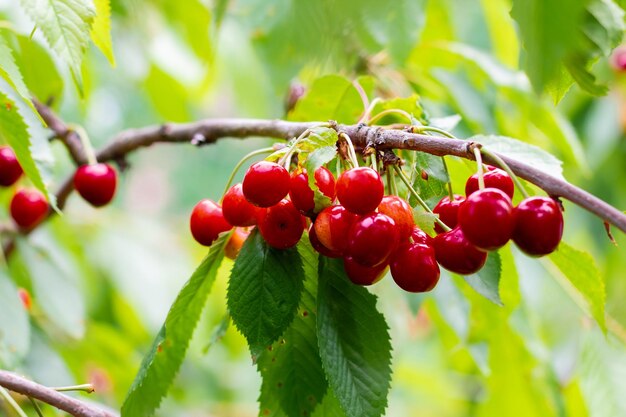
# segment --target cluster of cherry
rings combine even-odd
[[[117,180],[117,173],[110,165],[101,163],[80,166],[74,174],[74,186],[81,196],[93,206],[98,207],[108,204],[114,196]],[[14,194],[10,203],[10,214],[17,226],[25,230],[32,229],[44,219],[50,209],[46,198],[39,190],[32,188],[20,188]],[[7,146],[0,146],[0,185],[6,187],[15,184],[23,174],[23,170],[17,159],[13,149]]]
[[[242,183],[236,184],[224,194],[221,205],[206,199],[199,202],[193,210],[190,221],[191,232],[199,243],[209,247],[221,233],[238,226],[226,248],[226,255],[235,258],[251,228],[255,226],[268,244],[274,248],[285,249],[296,245],[307,227],[311,245],[322,255],[333,258],[343,258],[345,272],[354,284],[370,285],[381,279],[389,269],[394,280],[402,289],[412,292],[430,291],[440,279],[439,265],[455,273],[470,274],[478,272],[485,264],[488,252],[500,248],[512,238],[521,250],[532,256],[542,256],[555,250],[562,236],[563,220],[560,208],[552,198],[530,196],[514,208],[511,201],[514,190],[513,182],[506,172],[490,166],[483,177],[484,188],[479,189],[478,175],[471,176],[466,183],[466,197],[443,198],[434,209],[442,223],[436,225],[437,236],[431,237],[414,224],[413,210],[406,200],[394,195],[384,195],[384,186],[378,171],[368,167],[356,167],[343,172],[336,181],[332,173],[323,166],[314,172],[314,181],[320,191],[332,204],[315,213],[315,193],[309,186],[308,173],[300,168],[291,174],[278,163],[261,161],[250,166]]]

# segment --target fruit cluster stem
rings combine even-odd
[[[264,148],[253,151],[244,156],[236,165],[232,171],[227,181],[226,186],[222,195],[226,194],[226,193],[230,188],[235,177],[238,171],[245,162],[251,158],[260,155],[274,152],[275,149],[271,147],[267,148]]]
[[[524,186],[519,179],[507,164],[495,153],[483,147],[480,152],[486,156],[494,160],[502,169],[506,171],[509,176],[511,177],[515,184],[522,194],[524,198],[528,198],[530,196]]]

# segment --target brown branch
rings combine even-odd
[[[67,148],[70,155],[74,162],[78,165],[82,165],[88,162],[82,148],[82,144],[79,135],[68,127],[65,122],[58,117],[51,108],[41,103],[37,100],[33,100],[33,104],[42,118],[46,123],[51,131],[54,133],[54,137],[62,141]]]
[[[9,371],[0,370],[0,386],[12,391],[38,400],[53,406],[60,410],[64,411],[75,417],[117,417],[117,415],[111,412],[61,393],[51,388],[41,385]]]

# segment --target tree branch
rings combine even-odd
[[[36,383],[14,373],[8,371],[0,370],[0,386],[12,391],[38,400],[53,406],[60,410],[64,411],[75,417],[117,417],[117,415],[111,412],[58,392],[51,388]]]

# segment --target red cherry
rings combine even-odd
[[[562,238],[563,230],[563,217],[559,206],[553,199],[546,197],[531,197],[522,201],[514,210],[515,226],[512,237],[513,240],[522,251],[531,256],[542,256],[553,252],[557,247]]]
[[[224,218],[221,207],[213,201],[206,199],[202,199],[193,209],[190,218],[190,230],[195,240],[202,245],[209,246],[217,239],[220,233],[230,230],[233,227]]]
[[[355,284],[365,286],[371,285],[381,280],[385,275],[388,269],[388,263],[383,263],[375,267],[369,267],[361,265],[349,256],[344,258],[344,269],[349,279]]]
[[[6,187],[14,184],[19,179],[23,172],[21,167],[12,148],[5,146],[0,146],[0,185]]]
[[[265,208],[273,206],[277,204],[288,194],[290,185],[290,177],[288,171],[283,167],[276,163],[267,161],[260,161],[250,166],[244,177],[242,186],[243,193],[248,201],[256,206]]]
[[[414,226],[411,234],[410,237],[412,239],[413,243],[425,244],[431,246],[432,246],[432,242],[433,238],[431,237],[422,230],[417,226]]]
[[[247,239],[250,234],[249,230],[239,227],[235,227],[233,232],[226,245],[224,249],[225,256],[230,259],[234,260],[238,255],[243,245]]]
[[[496,188],[501,190],[507,194],[512,200],[514,193],[514,184],[510,176],[504,170],[491,166],[487,166],[488,171],[483,174],[485,188]],[[467,179],[465,190],[467,197],[479,189],[478,174],[475,174]]]
[[[78,168],[74,176],[74,186],[81,196],[94,207],[100,207],[109,203],[112,199],[115,193],[117,178],[117,174],[113,167],[108,164],[102,163],[88,165],[84,165]]]
[[[479,250],[466,239],[460,227],[456,227],[450,231],[437,235],[433,240],[433,249],[434,247],[437,262],[444,268],[452,272],[464,275],[476,273],[484,266],[487,258],[487,253]]]
[[[405,243],[398,248],[391,258],[390,267],[392,276],[397,285],[405,291],[417,293],[429,291],[433,289],[439,280],[440,270],[435,257],[435,252],[432,247],[424,244],[414,243]]]
[[[366,214],[375,210],[382,200],[384,193],[384,185],[378,172],[368,167],[357,167],[344,172],[339,177],[336,187],[338,200],[345,208],[354,213],[359,214]]]
[[[450,228],[456,227],[458,223],[458,211],[461,204],[465,201],[465,197],[455,194],[452,202],[448,196],[442,198],[436,206],[434,207],[433,212],[439,215],[439,219]],[[438,223],[435,223],[435,231],[439,234],[445,232]]]
[[[485,250],[495,250],[506,244],[511,237],[514,225],[513,207],[510,198],[501,190],[494,188],[485,188],[470,195],[460,207],[458,218],[459,225],[468,241],[478,248]]]
[[[341,253],[333,251],[329,249],[320,242],[315,231],[313,223],[309,229],[309,239],[312,246],[317,252],[324,256],[331,258],[339,258],[342,256]]]
[[[342,254],[345,252],[348,241],[348,234],[354,222],[358,220],[359,216],[350,212],[341,205],[335,205],[326,208],[319,213],[314,223],[315,233],[322,245],[334,252]]]
[[[10,205],[10,212],[12,217],[17,225],[24,229],[30,229],[36,225],[44,219],[48,211],[49,207],[44,195],[37,190],[22,189],[16,192],[13,196]]]
[[[258,226],[260,233],[268,244],[273,247],[279,249],[285,249],[295,246],[299,241],[307,223],[303,222],[302,216],[292,203],[291,201],[283,199],[277,204],[264,210],[259,219]]]
[[[384,197],[378,207],[378,212],[386,215],[393,219],[398,230],[399,238],[402,242],[405,240],[411,235],[414,225],[413,211],[408,203],[403,199],[397,196],[389,195]]]
[[[309,187],[308,180],[308,175],[305,169],[299,173],[294,172],[291,177],[289,195],[295,207],[304,214],[312,213],[314,209],[314,191]],[[314,175],[316,184],[320,192],[332,201],[335,197],[335,181],[334,177],[330,171],[324,167],[321,167],[316,170]]]
[[[379,213],[371,213],[356,221],[351,228],[348,235],[348,242],[346,254],[353,258],[357,263],[367,267],[373,267],[379,265],[387,260],[389,256],[399,243],[398,234],[398,230],[394,221],[389,216]]]
[[[231,225],[243,227],[252,226],[256,224],[259,208],[251,204],[244,196],[241,183],[238,183],[230,188],[224,195],[222,201],[222,209],[224,217]]]

